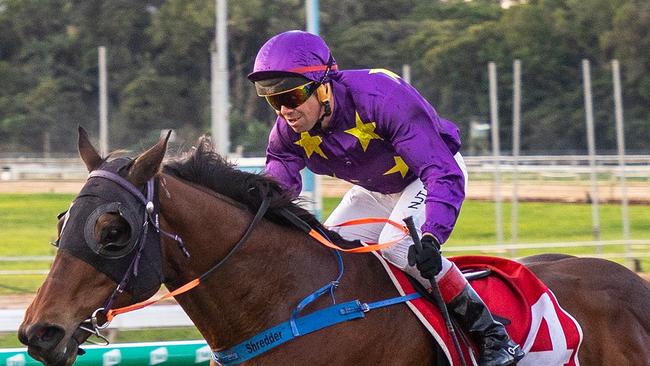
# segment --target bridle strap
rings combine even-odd
[[[100,326],[96,326],[96,317],[89,319],[95,328],[105,329],[115,316],[132,311],[140,309],[160,301],[186,292],[196,287],[212,273],[223,265],[247,241],[255,227],[262,220],[270,205],[270,199],[267,195],[263,200],[255,215],[243,235],[239,240],[221,260],[200,276],[180,287],[158,298],[148,300],[116,309],[110,309],[115,296],[122,291],[132,271],[132,266],[136,268],[144,242],[141,242],[139,251],[124,278],[108,300],[103,310],[106,315],[107,322]],[[145,229],[151,221],[157,230],[178,241],[182,247],[182,242],[178,236],[173,236],[161,230],[158,225],[157,221],[152,218],[153,207],[149,208],[153,198],[153,178],[148,181],[147,198],[130,182],[118,175],[107,171],[98,170],[90,173],[89,177],[99,177],[108,179],[120,185],[137,198],[145,205],[147,218],[145,222]],[[336,250],[336,253],[340,256],[339,252],[347,252],[360,253],[380,250],[390,246],[403,238],[367,247],[344,249],[337,246],[303,222],[298,227],[306,231],[311,236],[322,244]],[[390,224],[406,232],[404,236],[408,235],[404,226],[384,218],[369,218],[358,220],[353,220],[335,226],[342,226],[364,224],[381,222]],[[325,286],[331,291],[337,284],[341,276],[341,272],[338,279]],[[293,216],[290,221],[295,223],[302,220],[295,220],[296,215],[287,215],[288,211],[284,211],[284,217]]]
[[[109,322],[117,315],[143,308],[157,302],[186,292],[196,287],[203,281],[213,272],[220,267],[236,252],[240,249],[243,244],[247,241],[255,227],[262,219],[266,213],[270,205],[270,197],[265,197],[262,202],[255,215],[242,236],[239,240],[222,259],[199,277],[172,291],[156,299],[152,299],[121,308],[113,309],[108,310],[106,317]]]
[[[104,311],[110,311],[111,307],[116,296],[124,291],[128,282],[133,275],[137,276],[138,272],[138,268],[140,260],[144,247],[146,243],[149,230],[149,225],[148,214],[145,209],[145,218],[143,228],[144,233],[140,240],[138,250],[127,270],[122,280],[116,288],[108,299],[103,307]],[[153,179],[151,179],[149,185],[153,186]]]
[[[126,179],[117,174],[104,170],[96,170],[89,173],[87,180],[94,178],[103,178],[117,184],[128,192],[141,202],[144,207],[144,223],[142,227],[143,233],[139,240],[137,252],[130,264],[121,281],[108,298],[103,306],[95,311],[92,317],[88,320],[93,327],[92,331],[84,327],[81,328],[87,330],[102,337],[98,330],[105,328],[113,317],[109,316],[114,301],[117,296],[124,291],[129,281],[134,275],[137,276],[139,264],[144,248],[147,242],[147,238],[149,231],[149,224],[151,223],[158,233],[161,233],[177,241],[185,256],[190,256],[185,248],[182,239],[177,235],[173,235],[162,230],[159,225],[158,216],[155,211],[155,207],[153,202],[155,193],[155,180],[152,176],[147,182],[146,196],[134,185]],[[106,313],[107,321],[104,325],[97,325],[97,314],[100,312]]]
[[[104,170],[95,170],[90,172],[87,179],[88,180],[95,177],[99,177],[107,179],[119,185],[130,193],[142,202],[146,206],[148,202],[151,202],[153,198],[153,189],[148,189],[147,193],[148,197],[145,197],[142,192],[135,187],[132,183],[117,174]]]

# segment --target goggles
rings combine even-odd
[[[265,95],[265,98],[272,108],[279,111],[282,106],[293,109],[303,104],[314,92],[317,88],[317,84],[313,81],[305,84],[276,94]]]

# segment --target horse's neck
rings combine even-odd
[[[286,321],[293,307],[304,297],[336,276],[336,263],[331,253],[315,244],[300,231],[279,226],[263,220],[240,249],[229,258],[226,263],[209,276],[203,284],[177,299],[213,348],[228,347],[253,335],[271,325]],[[211,193],[185,184],[177,179],[162,175],[160,197],[163,227],[180,235],[192,257],[188,259],[183,258],[175,242],[166,239],[164,246],[166,285],[172,289],[200,276],[226,255],[243,234],[252,218],[252,214],[234,204]]]

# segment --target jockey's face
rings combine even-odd
[[[322,106],[315,94],[309,97],[309,99],[302,104],[294,108],[289,108],[283,105],[280,110],[276,110],[278,116],[282,117],[296,133],[300,133],[308,131],[312,129],[322,114]]]

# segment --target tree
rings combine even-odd
[[[450,1],[411,0],[321,0],[321,32],[342,69],[385,67],[399,74],[403,64],[411,64],[412,82],[443,116],[458,123],[466,141],[470,119],[489,120],[487,63],[494,60],[498,65],[501,127],[504,149],[508,148],[511,108],[512,60],[521,58],[523,65],[522,147],[524,153],[586,151],[581,64],[583,57],[591,60],[598,152],[615,149],[610,59],[616,57],[622,64],[623,86],[628,147],[641,152],[650,149],[650,124],[647,116],[650,103],[650,36],[650,5],[645,0],[536,0],[504,10],[496,0]],[[133,147],[145,137],[157,140],[160,128],[176,127],[179,137],[190,142],[210,129],[210,52],[214,45],[214,0],[0,0],[0,151],[42,152],[49,145],[55,150],[74,152],[72,129],[78,124],[97,131],[98,87],[97,47],[106,45],[108,57],[109,117],[112,147]],[[245,77],[252,69],[257,51],[268,38],[282,31],[305,28],[304,0],[228,1],[231,134],[233,146],[242,145],[247,153],[263,154],[267,133],[276,116]],[[36,132],[42,130],[49,143]]]

